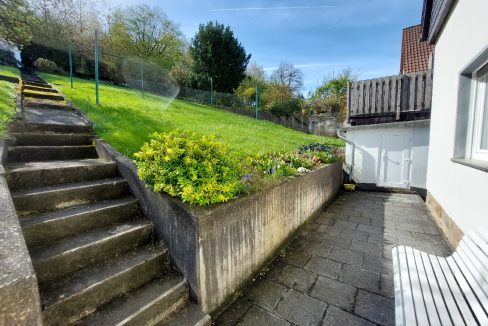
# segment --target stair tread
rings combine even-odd
[[[42,303],[45,309],[88,289],[101,284],[107,279],[109,279],[121,273],[130,268],[141,264],[160,255],[167,253],[167,249],[159,244],[149,245],[150,246],[141,247],[118,256],[89,268],[82,269],[66,277],[40,286],[41,297]]]
[[[8,163],[5,167],[7,173],[11,173],[27,171],[58,169],[78,167],[98,166],[107,165],[113,165],[117,164],[113,161],[107,161],[103,159],[97,158],[99,159],[84,159],[62,160],[49,161],[27,162],[18,162]]]
[[[29,216],[29,217],[20,218],[19,221],[22,228],[29,227],[39,224],[53,221],[58,219],[62,219],[93,211],[101,210],[109,208],[139,202],[136,198],[132,196],[129,196],[120,198],[107,200],[86,204],[65,208],[50,212],[42,214]]]
[[[199,306],[193,303],[188,303],[185,307],[168,318],[157,324],[159,326],[178,326],[211,325],[211,319],[209,315],[202,312]]]
[[[93,133],[83,132],[72,132],[74,133],[66,132],[65,132],[43,131],[27,131],[22,133],[16,132],[12,132],[8,135],[12,137],[28,135],[37,136],[55,136],[59,137],[68,136],[92,137],[93,137]]]
[[[152,227],[152,223],[145,219],[137,219],[134,220],[97,229],[64,239],[47,246],[40,247],[33,249],[30,253],[34,266],[38,262],[59,255],[64,255],[88,246],[94,246],[98,245],[102,242],[108,241],[114,238],[123,236],[128,233],[132,232],[136,230],[145,228]]]
[[[43,193],[52,192],[75,189],[80,188],[89,188],[94,186],[103,185],[110,185],[110,184],[126,182],[125,178],[117,177],[116,178],[102,179],[85,181],[73,183],[69,183],[47,186],[28,188],[24,190],[17,191],[12,193],[13,198],[24,196],[34,195]]]
[[[23,145],[17,146],[19,145],[14,146],[10,146],[9,149],[19,148],[26,149],[39,149],[37,148],[46,149],[55,149],[74,148],[90,148],[95,146],[91,144],[89,145],[49,145],[45,146],[31,145]]]
[[[135,314],[159,298],[164,296],[174,289],[182,286],[186,286],[186,279],[182,276],[175,273],[168,273],[156,279],[118,299],[114,300],[107,305],[90,315],[84,320],[81,321],[80,325],[113,325],[121,323],[132,315]]]

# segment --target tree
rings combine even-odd
[[[333,96],[340,98],[344,98],[347,94],[347,86],[349,81],[353,81],[357,79],[358,75],[352,69],[348,67],[338,74],[332,73],[329,77],[325,78],[321,85],[318,86],[313,95],[313,97],[327,98]]]
[[[264,81],[266,78],[265,72],[263,67],[255,62],[256,61],[252,61],[248,66],[246,70],[246,76],[252,78],[250,79]]]
[[[146,5],[136,5],[122,11],[115,12],[112,18],[109,34],[113,49],[126,55],[133,55],[156,62],[169,69],[182,59],[187,45],[182,32],[177,24],[170,20],[163,11],[157,7],[150,7]]]
[[[319,113],[323,111],[336,112],[341,112],[341,117],[345,119],[346,115],[347,95],[347,88],[349,82],[357,79],[358,75],[350,68],[346,68],[338,74],[333,73],[322,82],[313,93],[310,100],[315,112]]]
[[[31,28],[34,18],[34,17],[27,1],[25,0],[0,0],[0,38],[13,45],[21,47],[32,39]]]
[[[298,93],[303,86],[303,73],[300,69],[296,68],[291,64],[282,62],[277,69],[272,72],[271,79],[277,84],[286,86],[291,89],[294,93]]]
[[[208,86],[208,80],[212,76],[214,84],[214,89],[223,92],[231,92],[236,88],[245,76],[246,68],[250,59],[251,55],[247,55],[245,50],[234,35],[230,28],[216,22],[208,22],[210,23],[200,25],[198,31],[192,41],[190,52],[193,61],[192,70],[195,77],[195,81],[199,87],[204,87]]]
[[[114,30],[119,32],[119,40],[124,53],[130,55],[135,55],[145,59],[150,59],[161,64],[166,68],[170,68],[180,61],[184,53],[186,45],[183,34],[178,25],[169,19],[163,11],[157,7],[150,7],[146,5],[139,5],[131,7],[115,16]]]

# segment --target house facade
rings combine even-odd
[[[488,198],[488,21],[488,1],[484,0],[455,1],[451,0],[426,0],[424,4],[423,25],[423,38],[435,47],[431,119],[429,143],[429,156],[427,172],[427,203],[440,227],[453,247],[457,245],[463,233],[481,227],[488,228],[488,217],[486,211],[486,202]]]

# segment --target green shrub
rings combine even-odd
[[[289,176],[298,175],[298,168],[304,168],[310,170],[325,164],[329,164],[334,162],[338,159],[331,151],[312,151],[308,150],[300,153],[273,153],[258,155],[257,156],[248,158],[248,163],[259,172],[267,175],[280,177],[281,176]]]
[[[301,153],[303,153],[309,151],[319,151],[326,152],[331,151],[331,147],[325,144],[324,144],[316,142],[314,143],[312,143],[305,145],[300,146],[299,151]]]
[[[163,191],[173,196],[178,196],[185,202],[202,206],[227,201],[234,198],[240,193],[247,189],[245,182],[241,178],[243,174],[240,167],[238,158],[223,143],[216,141],[214,136],[203,136],[187,131],[180,131],[176,130],[168,133],[156,133],[151,136],[151,140],[143,145],[140,151],[134,154],[139,171],[139,175],[151,189],[157,192]]]
[[[60,71],[55,63],[48,59],[40,58],[39,58],[34,61],[34,67],[41,72],[54,73],[60,72]]]

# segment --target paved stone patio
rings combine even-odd
[[[437,255],[446,256],[450,254],[450,250],[431,219],[423,201],[418,195],[368,192],[343,193],[321,213],[272,264],[262,277],[216,320],[216,325],[394,325],[394,308],[391,251],[393,247],[403,244]]]

